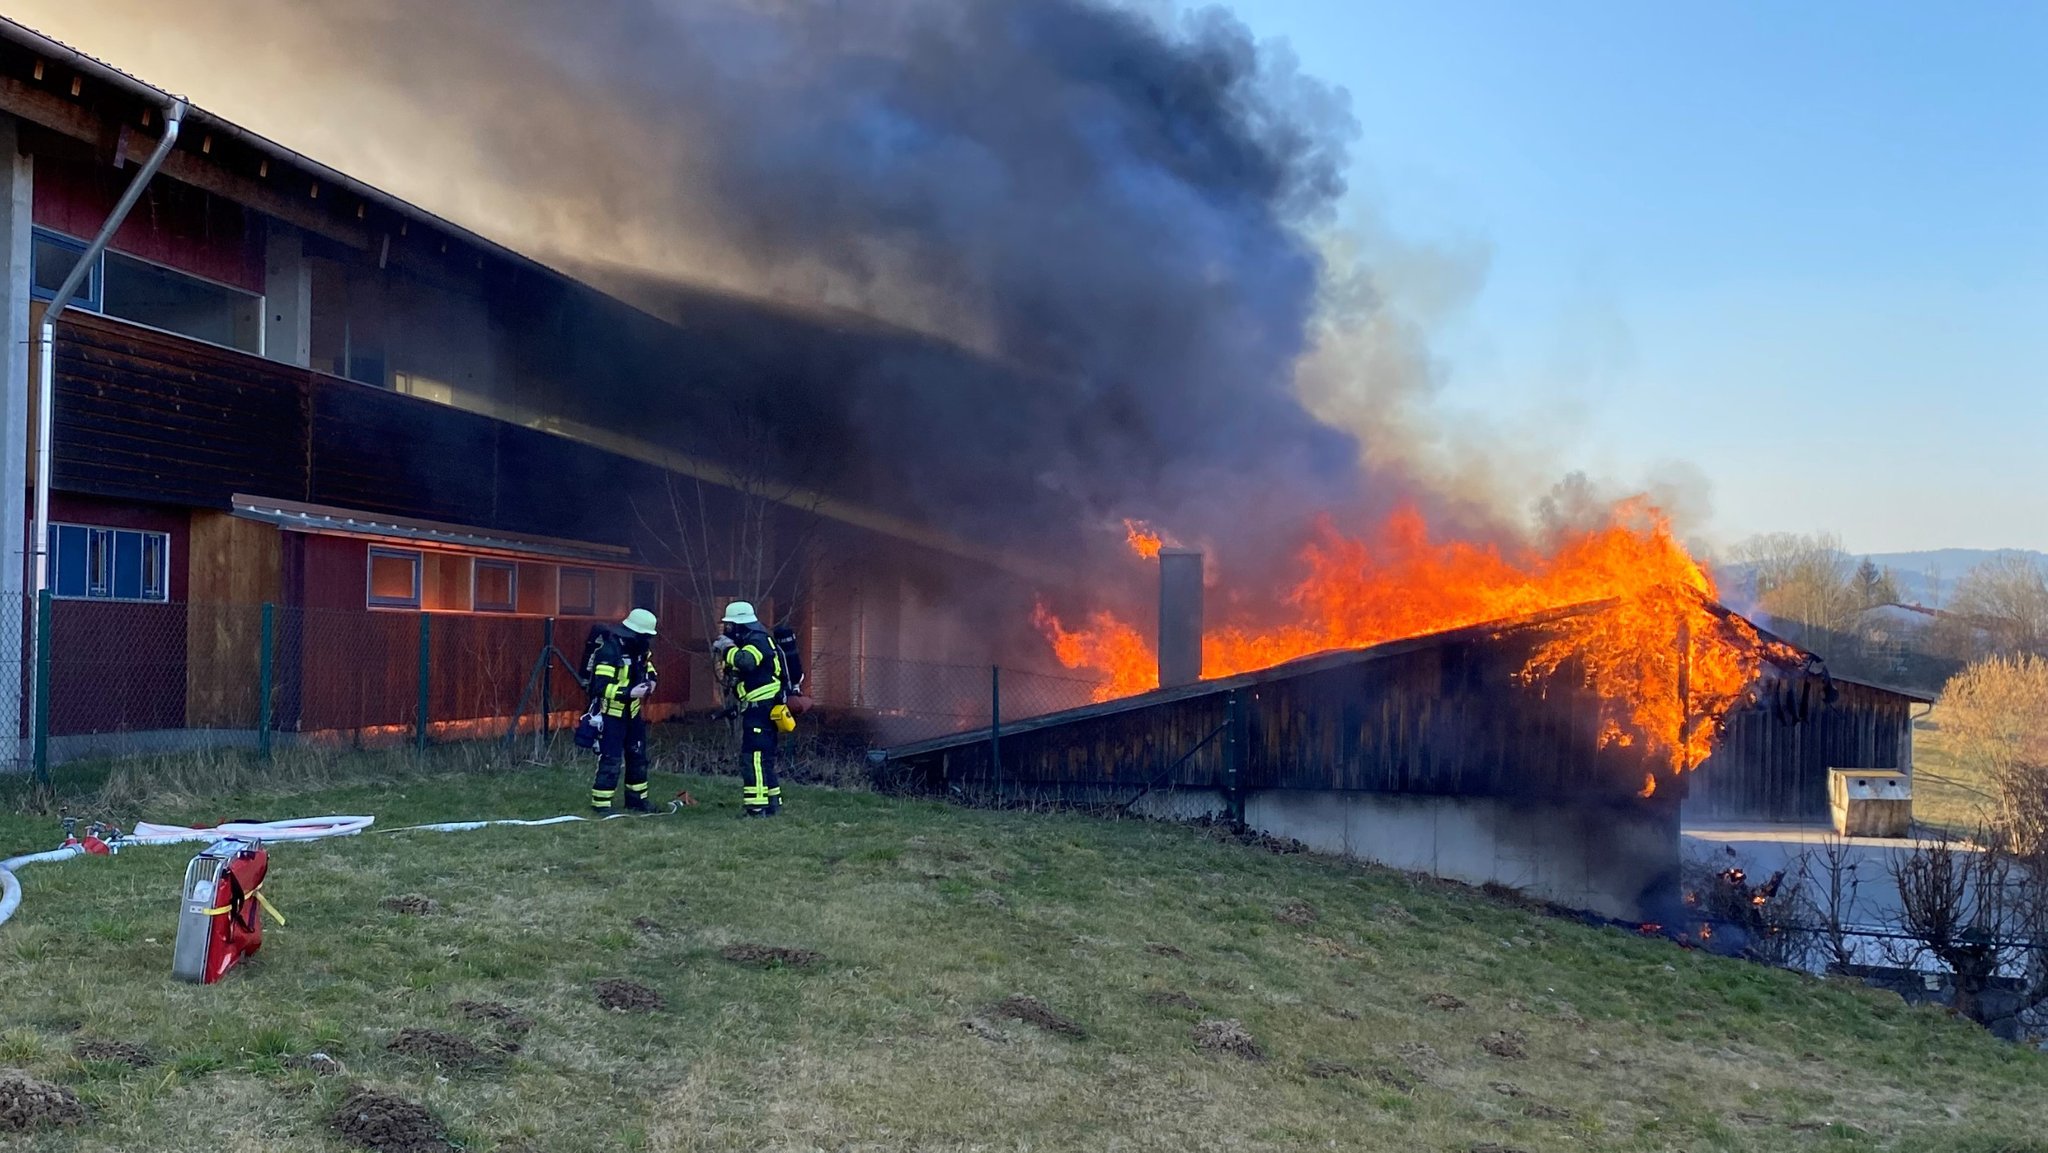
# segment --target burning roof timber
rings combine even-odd
[[[1098,790],[1182,788],[1304,789],[1676,803],[1683,788],[1653,788],[1645,801],[1645,776],[1669,780],[1674,766],[1648,741],[1615,738],[1612,701],[1569,670],[1532,678],[1529,669],[1548,644],[1614,609],[1615,602],[1594,602],[1370,646],[1300,658],[1257,671],[1148,692],[1001,725],[994,743],[987,728],[888,749],[882,758],[899,775],[941,786],[1000,780],[1014,786]],[[1818,658],[1761,632],[1760,682],[1812,683],[1827,692],[1828,674]],[[1723,717],[1695,714],[1685,723],[1715,727]],[[1712,614],[1741,622],[1729,609],[1710,604]]]

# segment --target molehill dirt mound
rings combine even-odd
[[[1145,1002],[1153,1007],[1192,1010],[1199,1010],[1200,1004],[1196,999],[1187,993],[1176,990],[1162,990],[1148,993],[1145,998]]]
[[[86,1039],[78,1041],[74,1047],[74,1055],[81,1061],[115,1063],[138,1069],[153,1066],[157,1061],[146,1049],[132,1043],[113,1040]]]
[[[516,1034],[530,1031],[536,1025],[533,1019],[502,1003],[465,1000],[456,1002],[452,1007],[459,1013],[470,1020],[494,1024],[505,1031]]]
[[[656,990],[634,981],[623,979],[604,979],[594,983],[592,987],[598,1002],[605,1009],[621,1012],[648,1013],[665,1009],[665,998]]]
[[[486,1057],[485,1051],[468,1039],[457,1035],[427,1028],[408,1027],[399,1031],[387,1043],[386,1048],[393,1052],[427,1061],[442,1067],[466,1067],[481,1063]]]
[[[1013,994],[990,1008],[987,1015],[999,1020],[1017,1019],[1059,1035],[1078,1039],[1086,1036],[1086,1031],[1079,1023],[1054,1011],[1043,1001],[1033,996]]]
[[[1313,924],[1320,918],[1314,907],[1305,901],[1295,899],[1286,903],[1276,911],[1275,917],[1280,923],[1299,926]]]
[[[749,943],[741,943],[728,946],[721,950],[721,956],[728,961],[766,968],[779,967],[809,967],[822,959],[820,954],[809,950]]]
[[[77,1125],[85,1120],[85,1109],[71,1089],[34,1078],[21,1070],[0,1070],[0,1131],[25,1131],[38,1128]]]
[[[1480,1046],[1488,1053],[1496,1057],[1513,1060],[1519,1060],[1527,1058],[1526,1043],[1526,1035],[1518,1030],[1498,1030],[1479,1040]]]
[[[1159,943],[1146,943],[1145,952],[1156,956],[1179,959],[1187,957],[1185,951],[1171,944]]]
[[[379,902],[382,908],[405,915],[420,916],[432,914],[439,909],[439,902],[431,898],[418,894],[403,894],[384,898]]]
[[[1433,1008],[1444,1011],[1456,1011],[1466,1007],[1466,1002],[1456,996],[1446,993],[1438,992],[1427,995],[1424,1002]]]
[[[1573,1111],[1563,1107],[1541,1103],[1530,1103],[1523,1110],[1524,1116],[1534,1119],[1541,1120],[1568,1121],[1574,1117]]]
[[[1198,1023],[1193,1030],[1193,1038],[1197,1047],[1207,1050],[1231,1053],[1247,1060],[1260,1061],[1264,1059],[1264,1052],[1239,1021],[1234,1019],[1210,1019]]]
[[[397,1096],[365,1088],[357,1088],[349,1094],[329,1120],[329,1127],[350,1142],[380,1153],[445,1153],[452,1148],[440,1123],[421,1105]]]

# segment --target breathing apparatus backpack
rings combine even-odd
[[[575,744],[580,748],[596,751],[599,746],[603,722],[594,682],[596,666],[611,632],[607,625],[597,624],[592,626],[586,638],[579,674],[581,683],[587,695],[587,704],[583,715],[579,717],[574,733]]]
[[[182,896],[183,904],[174,947],[174,977],[191,983],[211,984],[220,980],[237,962],[261,950],[265,912],[280,924],[284,921],[261,892],[267,873],[267,851],[260,842],[229,839],[218,841],[193,858],[187,870]]]

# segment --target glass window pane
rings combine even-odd
[[[254,299],[248,294],[110,251],[104,261],[103,309],[105,313],[203,341],[253,352],[257,349],[254,327],[248,321]]]
[[[112,594],[116,599],[138,600],[142,594],[142,533],[122,530],[113,534],[113,569]]]
[[[647,574],[635,574],[632,583],[632,607],[658,613],[661,607],[659,602],[660,590],[660,578]]]
[[[83,255],[84,246],[37,230],[32,245],[32,269],[33,295],[46,299],[52,296]],[[91,310],[98,308],[98,276],[89,276],[74,295],[72,305]]]
[[[168,601],[168,535],[159,533],[144,534],[142,565],[142,597],[147,600]]]
[[[511,564],[480,560],[475,563],[475,581],[472,607],[479,612],[512,612],[516,602],[516,567]]]
[[[596,574],[590,569],[564,567],[560,571],[559,614],[570,616],[596,616]]]
[[[373,549],[369,555],[369,604],[400,607],[417,607],[419,603],[420,554]]]
[[[111,530],[93,528],[88,530],[87,558],[88,580],[87,596],[91,598],[107,598],[111,596],[111,575],[112,565]]]
[[[85,528],[74,526],[54,526],[52,531],[55,539],[52,558],[55,566],[52,582],[55,595],[66,597],[83,597],[87,595],[88,583],[87,544],[88,534]]]

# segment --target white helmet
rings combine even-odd
[[[737,600],[728,605],[722,618],[722,622],[728,624],[755,625],[760,622],[752,603]]]

